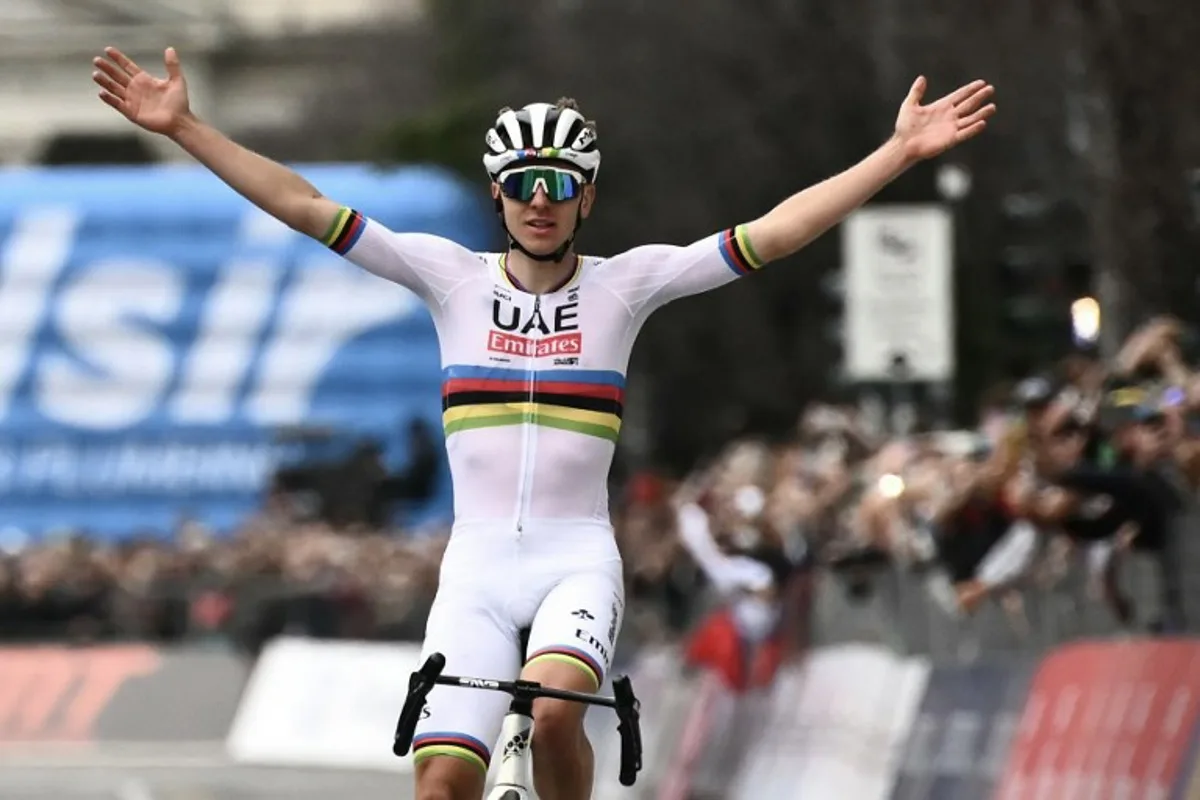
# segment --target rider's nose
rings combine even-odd
[[[534,195],[530,201],[530,206],[541,209],[547,208],[550,206],[550,202],[543,188],[539,186],[535,191]]]

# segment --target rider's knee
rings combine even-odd
[[[477,788],[473,782],[452,781],[435,778],[431,779],[418,780],[415,795],[416,800],[462,800],[466,798],[478,798],[482,793],[482,780]]]
[[[451,789],[448,785],[440,783],[435,783],[422,786],[418,786],[416,793],[416,800],[455,800],[455,796]]]
[[[543,699],[534,704],[533,744],[535,748],[554,750],[562,748],[575,748],[583,732],[583,706],[579,704],[560,700]]]
[[[473,765],[456,758],[433,757],[417,765],[416,800],[461,800],[465,798],[478,798],[482,793],[484,786],[485,772]]]

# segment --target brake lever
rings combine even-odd
[[[410,675],[408,695],[398,721],[394,736],[393,753],[397,756],[403,756],[407,754],[411,746],[416,726],[428,695],[445,666],[445,657],[440,653],[433,653],[420,668]]]
[[[626,676],[613,680],[613,689],[619,723],[618,727],[621,743],[620,783],[628,787],[635,783],[637,775],[642,770],[643,748],[640,727],[640,702],[633,693],[630,679]]]

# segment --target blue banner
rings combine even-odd
[[[328,447],[342,450],[367,437],[382,443],[390,467],[404,466],[410,423],[424,419],[441,445],[439,350],[431,318],[414,294],[360,270],[263,214],[199,167],[168,166],[145,168],[43,169],[0,171],[0,545],[7,526],[36,535],[62,527],[107,537],[169,533],[183,515],[227,531],[258,505],[274,467],[302,454],[281,432],[300,427],[329,429]],[[300,169],[326,195],[361,210],[396,230],[435,233],[479,250],[493,244],[495,225],[479,196],[438,170],[322,165]],[[429,514],[447,514],[451,490],[444,474]]]
[[[891,800],[957,800],[961,798],[988,798],[1004,770],[1010,746],[1023,709],[1037,663],[1037,659],[1015,659],[968,665],[935,666],[931,669],[922,703],[911,727],[905,752],[890,796]]]

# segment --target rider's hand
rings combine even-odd
[[[895,135],[904,148],[905,155],[913,161],[932,158],[982,132],[986,125],[986,120],[997,110],[994,104],[984,102],[994,94],[994,87],[981,80],[974,81],[959,88],[928,105],[921,104],[927,84],[923,76],[917,78],[900,109],[895,127]]]
[[[166,49],[164,58],[167,75],[165,80],[157,78],[143,70],[127,56],[115,48],[105,48],[107,58],[97,57],[93,63],[97,69],[92,78],[101,87],[100,98],[132,122],[149,131],[170,136],[190,114],[187,87],[176,51],[172,48]]]

